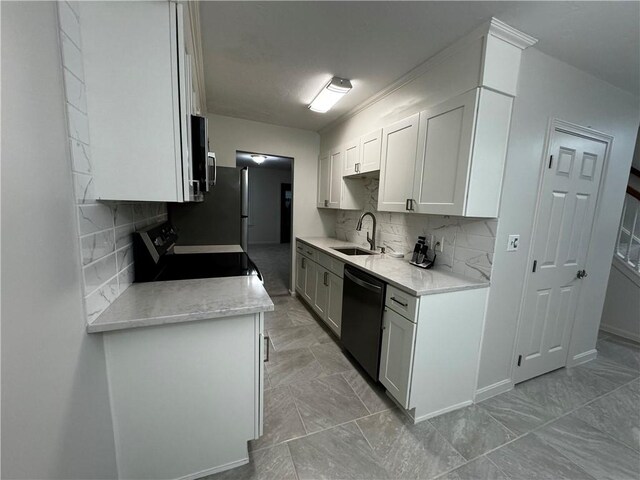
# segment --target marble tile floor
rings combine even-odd
[[[264,436],[249,443],[250,464],[206,478],[210,480],[243,479],[458,479],[613,479],[617,480],[640,479],[640,345],[602,332],[597,347],[600,353],[596,360],[570,369],[562,369],[522,383],[511,391],[475,405],[413,425],[394,405],[379,385],[373,384],[342,350],[334,336],[295,297],[274,297],[275,311],[267,314],[265,327],[271,340],[271,359],[266,368]]]
[[[257,266],[263,276],[265,288],[270,296],[290,295],[291,250],[291,244],[252,244],[250,243],[247,248],[249,256]]]

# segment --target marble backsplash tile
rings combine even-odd
[[[132,234],[136,228],[167,220],[166,203],[120,202],[97,202],[93,186],[93,169],[91,157],[89,124],[86,112],[86,89],[84,85],[80,31],[77,4],[61,1],[57,3],[59,19],[63,69],[67,106],[70,154],[70,173],[72,177],[77,214],[86,318],[90,322],[103,312],[133,281],[134,267],[133,263]]]
[[[430,244],[433,235],[433,243],[438,242],[442,243],[442,252],[438,252],[436,263],[440,266],[470,277],[485,280],[490,278],[495,242],[497,219],[472,218],[437,215],[428,215],[382,212],[377,211],[378,188],[379,180],[374,178],[363,179],[365,187],[364,211],[338,211],[336,217],[335,236],[339,239],[348,241],[369,247],[366,241],[366,232],[371,230],[371,219],[367,217],[363,222],[363,229],[359,233],[355,228],[360,215],[365,211],[372,211],[377,217],[377,244],[394,251],[407,253],[412,251],[418,236],[425,236]]]

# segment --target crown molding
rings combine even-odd
[[[488,25],[488,33],[523,50],[537,43],[538,39],[524,33],[497,19],[492,17]]]
[[[421,64],[408,72],[395,81],[349,111],[340,116],[317,131],[321,135],[331,130],[348,119],[353,117],[362,111],[431,70],[464,47],[480,38],[490,34],[502,40],[519,48],[523,49],[536,43],[537,39],[517,30],[492,16],[490,21],[484,23],[463,37],[426,60]]]

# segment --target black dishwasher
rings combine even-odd
[[[341,340],[343,345],[373,379],[377,381],[380,355],[382,318],[384,308],[386,283],[352,266],[346,265],[344,269],[343,300],[341,334]]]

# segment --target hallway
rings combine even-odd
[[[251,259],[258,267],[264,279],[264,286],[270,296],[289,295],[291,263],[291,244],[250,244],[248,247],[248,253]]]

